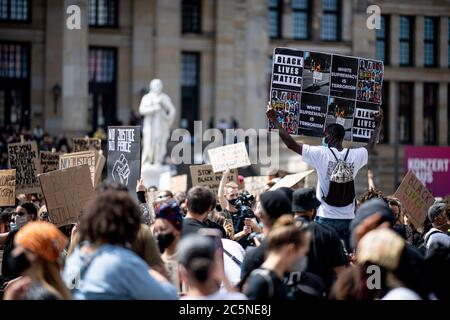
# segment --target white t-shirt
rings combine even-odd
[[[446,247],[450,247],[450,237],[448,234],[444,233],[433,227],[429,231],[425,236],[425,238],[429,237],[428,238],[426,245],[426,249],[428,250],[434,242],[435,243],[440,243]],[[430,235],[432,236],[427,235],[433,232],[434,232],[436,232]],[[437,232],[434,231],[439,231]]]
[[[236,285],[240,281],[241,271],[241,267],[239,266],[224,252],[223,254],[225,275],[228,279],[232,285]],[[222,239],[223,248],[227,250],[230,254],[234,256],[242,263],[244,259],[245,252],[241,245],[237,242],[232,240],[226,239]]]
[[[317,198],[321,201],[321,205],[317,211],[317,216],[335,219],[354,219],[355,202],[345,207],[336,207],[328,205],[325,201],[322,201],[322,197],[327,195],[329,190],[330,178],[332,172],[337,163],[331,151],[327,147],[319,146],[312,146],[303,144],[302,151],[302,158],[307,164],[316,169],[318,179],[316,191]],[[368,158],[368,153],[366,148],[352,148],[349,152],[346,161],[353,172],[353,178],[355,178],[358,172],[363,166],[367,164]],[[340,153],[336,148],[332,148],[335,154],[338,159],[344,159],[347,149],[345,147]]]
[[[184,296],[179,299],[181,300],[247,300],[248,298],[243,294],[239,292],[231,292],[218,290],[214,293],[210,295],[204,296]]]
[[[405,287],[399,287],[391,290],[380,300],[422,300],[420,296],[415,292]]]

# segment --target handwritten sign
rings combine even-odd
[[[50,221],[59,227],[76,222],[86,209],[85,207],[94,195],[94,189],[92,183],[90,170],[88,164],[84,164],[80,166],[70,167],[66,169],[53,171],[48,173],[40,174],[39,177],[49,216]]]
[[[294,186],[314,171],[315,170],[309,170],[307,171],[295,174],[287,175],[280,180],[274,185],[269,189],[270,191],[275,190],[282,187],[286,187],[290,188]]]
[[[102,150],[101,145],[101,139],[95,138],[84,137],[80,138],[73,138],[73,152],[87,151],[94,150],[100,151]]]
[[[433,204],[435,200],[432,193],[429,191],[415,175],[412,170],[408,172],[393,196],[399,199],[406,211],[408,217],[417,229],[421,229],[426,218],[429,207]]]
[[[227,168],[232,169],[251,165],[246,148],[244,142],[239,142],[241,143],[232,144],[208,150],[208,153],[212,167],[214,172],[221,172],[226,170]]]
[[[59,161],[60,155],[59,153],[55,153],[48,151],[41,151],[40,154],[40,161],[41,165],[42,173],[45,173],[59,169]]]
[[[16,190],[17,194],[24,193],[22,194],[41,193],[39,182],[36,175],[40,173],[40,164],[38,156],[38,150],[36,141],[19,143],[8,144],[8,154],[9,168],[16,169]]]
[[[207,165],[194,165],[190,166],[190,170],[192,182],[193,186],[206,186],[213,190],[217,195],[218,191],[220,182],[222,178],[222,173],[218,172],[216,174],[213,170],[211,165],[205,164]],[[230,170],[230,174],[227,179],[227,183],[232,181],[237,182],[238,174],[237,170]]]
[[[246,177],[244,178],[245,190],[246,190],[251,194],[255,196],[259,196],[264,190],[266,186],[268,181],[268,177],[266,176],[253,176],[251,177]]]
[[[0,170],[0,206],[14,206],[16,198],[15,199],[16,176],[16,171],[14,168],[9,170]]]
[[[96,151],[92,150],[93,151],[85,151],[73,153],[65,154],[60,156],[59,169],[65,169],[86,164],[89,166],[90,173],[93,186],[95,187],[97,184],[101,174],[101,172],[105,163],[105,159],[101,160],[103,156]]]
[[[186,192],[187,188],[187,174],[182,174],[184,175],[179,175],[171,177],[170,185],[170,189],[173,194],[177,193],[178,192]]]

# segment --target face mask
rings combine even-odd
[[[23,251],[22,253],[17,256],[13,256],[11,255],[8,260],[8,261],[10,268],[16,272],[21,274],[31,266],[31,264]]]
[[[17,228],[19,229],[25,225],[28,221],[27,218],[27,214],[26,216],[25,214],[21,216],[17,215],[15,217],[15,223]]]
[[[297,257],[291,268],[291,272],[298,271],[302,272],[306,270],[308,262],[308,257],[306,256],[301,256]]]
[[[324,147],[328,147],[328,139],[325,137],[323,137],[322,142],[322,146]]]
[[[163,234],[158,234],[156,238],[157,243],[159,247],[161,253],[163,253],[167,247],[169,247],[172,243],[174,241],[175,237],[173,234],[174,233],[167,233]]]
[[[229,199],[231,200],[227,200],[229,204],[232,204],[230,205],[235,206],[237,199]]]

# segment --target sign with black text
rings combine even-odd
[[[8,156],[9,168],[16,169],[16,194],[23,194],[40,193],[41,191],[39,182],[37,176],[40,172],[40,165],[37,145],[35,141],[29,142],[8,144]]]

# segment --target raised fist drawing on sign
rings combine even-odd
[[[117,182],[120,182],[121,184],[128,185],[128,179],[130,174],[130,170],[127,159],[125,158],[124,154],[121,154],[119,158],[115,163],[113,167],[112,174],[113,180]]]

